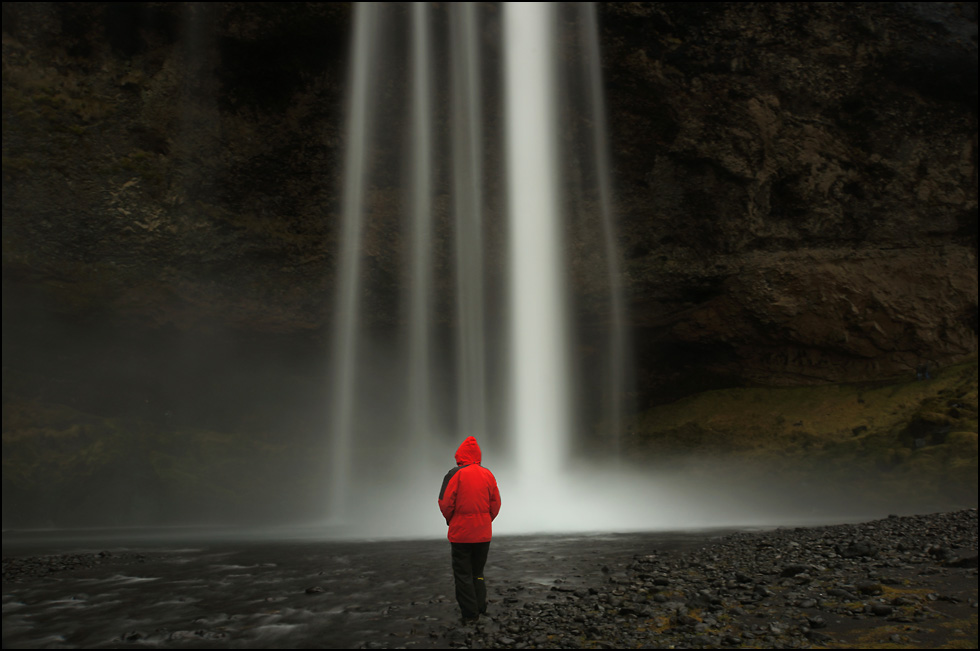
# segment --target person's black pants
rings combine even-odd
[[[486,589],[484,579],[484,568],[487,559],[490,541],[479,543],[451,543],[452,551],[452,564],[454,576],[456,597],[464,619],[473,619],[486,612]]]

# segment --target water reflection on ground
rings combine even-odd
[[[48,577],[3,585],[3,646],[27,648],[90,647],[316,647],[347,648],[374,644],[423,648],[441,645],[437,634],[458,617],[453,591],[448,542],[441,540],[324,541],[302,536],[272,540],[275,534],[224,530],[148,530],[3,533],[3,557],[110,551],[98,566],[52,573]],[[633,555],[699,544],[724,533],[718,530],[672,533],[585,534],[495,537],[486,571],[492,610],[519,607],[524,601],[545,598],[555,585],[570,588],[597,584],[609,572],[622,569]],[[134,553],[144,554],[142,561],[114,562],[118,557],[132,558]]]

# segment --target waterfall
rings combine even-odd
[[[600,63],[600,53],[595,3],[579,3],[580,37],[586,49],[581,61],[586,82],[591,122],[597,126],[591,130],[595,170],[595,182],[597,186],[608,281],[610,322],[608,364],[604,384],[606,388],[606,408],[615,457],[620,457],[627,381],[627,362],[626,311],[622,289],[620,255],[613,223],[612,176],[606,125],[607,121]]]
[[[412,7],[412,42],[411,46],[412,90],[412,143],[411,213],[410,220],[412,225],[410,283],[408,402],[411,446],[416,461],[420,463],[432,427],[431,360],[432,250],[432,148],[431,56],[428,12],[426,3],[414,3]]]
[[[402,532],[429,515],[432,493],[463,437],[474,434],[483,446],[485,463],[508,482],[503,494],[553,493],[564,481],[588,402],[618,432],[624,388],[623,312],[611,206],[608,159],[604,133],[589,134],[581,148],[558,142],[569,111],[595,132],[604,128],[595,6],[564,8],[559,3],[447,4],[355,3],[352,53],[333,323],[329,437],[330,515],[358,525],[369,519]],[[576,188],[579,214],[586,216],[597,254],[606,260],[602,282],[609,288],[607,332],[602,364],[608,367],[594,392],[606,394],[605,400],[574,395],[584,370],[574,355],[568,186],[575,181],[565,168],[572,163],[590,171],[587,188]],[[394,249],[402,255],[397,346],[378,345],[364,312],[380,294],[371,278],[382,275],[372,224],[394,208],[405,214]],[[574,60],[588,99],[570,109],[557,72],[560,58]],[[521,503],[515,500],[510,511],[515,529],[540,526],[547,515],[520,517]],[[579,27],[559,37],[569,15]]]
[[[364,217],[363,201],[367,182],[367,159],[371,104],[370,100],[369,73],[374,63],[371,34],[377,29],[379,7],[374,3],[359,4],[355,13],[352,87],[349,100],[350,108],[346,132],[349,138],[344,165],[343,203],[342,207],[343,229],[336,303],[336,319],[333,344],[334,360],[330,425],[331,429],[330,466],[330,513],[341,517],[345,514],[352,460],[353,418],[356,378],[356,359],[358,347],[359,301],[361,290],[361,246]]]
[[[482,442],[486,430],[486,391],[484,313],[484,286],[482,186],[483,174],[481,139],[483,122],[481,110],[478,30],[475,5],[471,3],[453,3],[450,8],[451,27],[452,145],[454,205],[456,232],[457,305],[458,319],[457,335],[458,427],[461,434],[472,435]]]
[[[510,234],[510,371],[511,431],[517,476],[521,490],[540,490],[546,486],[553,486],[566,460],[570,427],[568,410],[569,377],[566,297],[558,196],[557,143],[557,117],[553,52],[554,4],[523,2],[506,4],[504,14],[507,175]]]

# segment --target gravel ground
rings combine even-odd
[[[489,616],[475,625],[461,626],[453,595],[446,541],[226,544],[222,546],[12,556],[3,560],[3,639],[5,648],[447,648],[881,648],[977,648],[977,511],[973,509],[949,513],[889,518],[860,524],[770,530],[761,532],[518,537],[493,541],[488,568]]]
[[[864,524],[778,530],[767,533],[734,533],[699,549],[662,553],[655,549],[642,550],[624,567],[601,567],[605,579],[587,587],[553,586],[546,599],[521,603],[506,595],[493,606],[492,617],[473,626],[447,627],[439,633],[446,646],[523,648],[546,647],[575,648],[779,648],[899,646],[913,648],[977,648],[977,513],[975,509],[943,514],[889,518]]]

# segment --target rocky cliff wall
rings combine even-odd
[[[604,11],[617,172],[633,319],[650,363],[640,366],[670,375],[685,365],[717,371],[719,384],[738,378],[763,384],[853,380],[911,373],[917,364],[943,365],[976,353],[977,150],[976,5],[838,3],[610,3]]]
[[[719,386],[837,382],[912,374],[918,364],[946,365],[976,356],[977,331],[977,24],[976,3],[601,3],[599,13],[613,151],[616,207],[639,400],[644,405]],[[42,358],[49,345],[31,342],[39,319],[53,319],[60,328],[107,328],[144,342],[224,337],[266,341],[288,339],[319,352],[331,322],[351,10],[348,4],[4,3],[3,10],[3,308],[5,350],[33,346]],[[399,230],[383,187],[376,187],[377,221],[367,235],[369,319],[380,326],[397,318]],[[575,280],[584,324],[604,322],[607,302],[593,299],[604,268],[583,255]],[[600,250],[584,236],[572,247]],[[482,6],[492,25],[495,6]]]

